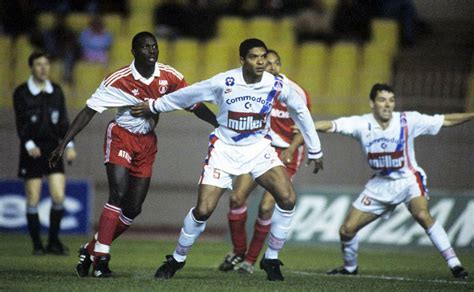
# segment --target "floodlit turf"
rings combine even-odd
[[[233,272],[222,273],[216,269],[229,249],[229,243],[201,241],[194,246],[185,268],[177,273],[173,279],[165,281],[154,280],[153,275],[167,253],[172,252],[175,241],[160,241],[121,239],[114,243],[113,248],[111,267],[115,274],[113,279],[78,278],[73,271],[77,261],[76,248],[83,242],[85,238],[65,237],[64,242],[71,248],[72,254],[66,257],[50,256],[30,256],[31,248],[28,236],[0,235],[0,291],[16,290],[29,291],[48,291],[65,290],[88,291],[138,291],[149,290],[172,291],[332,291],[383,291],[403,290],[420,291],[474,291],[474,280],[458,281],[453,279],[444,262],[433,247],[411,249],[403,248],[372,248],[362,245],[360,255],[360,276],[325,276],[325,271],[340,264],[340,255],[338,246],[287,246],[281,254],[281,258],[285,265],[282,270],[286,278],[284,282],[273,283],[267,281],[265,273],[257,269],[253,275],[243,276]],[[474,249],[458,250],[459,256],[470,273],[474,277]]]

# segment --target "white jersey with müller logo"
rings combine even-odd
[[[155,101],[150,101],[150,109],[154,112],[167,112],[182,109],[199,102],[204,101],[215,103],[220,107],[217,116],[219,126],[213,133],[225,143],[231,145],[247,145],[257,143],[267,136],[270,126],[270,115],[274,100],[278,100],[286,104],[291,117],[296,123],[304,138],[308,151],[308,157],[312,159],[321,157],[322,153],[319,138],[315,130],[311,115],[306,105],[294,91],[287,81],[277,76],[264,72],[260,82],[253,84],[247,84],[243,78],[242,68],[237,68],[217,75],[207,80],[192,85],[167,95]]]
[[[378,171],[378,176],[394,179],[404,178],[413,175],[419,177],[423,182],[426,178],[426,175],[422,168],[418,166],[415,157],[414,140],[417,136],[424,135],[436,135],[442,127],[444,120],[444,115],[435,115],[433,116],[421,114],[417,112],[394,112],[388,128],[382,129],[373,116],[373,114],[367,114],[360,116],[345,117],[337,119],[333,121],[333,131],[342,134],[347,135],[359,140],[371,168]]]

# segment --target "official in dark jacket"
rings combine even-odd
[[[33,254],[40,255],[46,252],[54,254],[68,254],[68,249],[60,242],[58,235],[60,228],[60,224],[64,211],[63,205],[65,193],[65,186],[64,165],[62,161],[52,168],[48,164],[48,156],[59,144],[60,138],[64,136],[69,126],[64,95],[61,87],[49,80],[50,70],[50,60],[46,54],[39,52],[33,52],[28,60],[32,75],[27,81],[16,88],[13,97],[13,101],[16,118],[17,133],[20,139],[20,162],[18,176],[25,180],[25,191],[27,198],[26,211],[28,226],[33,243]],[[50,192],[52,199],[52,205],[50,213],[50,221],[48,246],[44,249],[40,236],[40,224],[38,214],[38,206],[43,176],[47,177]],[[74,160],[76,156],[73,143],[67,146],[66,158],[69,162]]]

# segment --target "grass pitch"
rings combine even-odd
[[[286,281],[274,283],[266,280],[266,274],[258,268],[253,275],[244,276],[234,272],[223,273],[216,269],[230,248],[228,243],[223,242],[199,241],[193,248],[184,269],[178,272],[173,279],[165,281],[153,279],[156,269],[164,259],[164,255],[171,253],[175,245],[175,241],[153,240],[133,240],[129,237],[120,239],[113,245],[111,267],[115,275],[112,279],[78,278],[75,274],[74,269],[77,262],[76,248],[87,239],[80,237],[64,237],[64,241],[71,249],[71,256],[31,256],[31,245],[28,236],[2,234],[0,238],[0,291],[168,291],[334,291],[391,291],[395,290],[426,291],[474,291],[474,249],[459,249],[457,253],[471,277],[468,281],[454,280],[441,257],[433,247],[411,249],[403,248],[379,248],[369,247],[362,244],[359,256],[359,276],[326,276],[325,272],[341,263],[339,246],[309,246],[287,245],[281,253],[281,259],[285,265],[282,269]]]

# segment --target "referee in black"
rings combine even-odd
[[[50,81],[50,61],[47,55],[41,52],[34,52],[29,56],[28,63],[31,70],[31,76],[26,82],[18,86],[14,91],[13,100],[18,135],[20,139],[20,159],[18,176],[25,180],[25,191],[27,198],[26,214],[29,230],[33,244],[33,255],[41,255],[48,253],[58,255],[68,255],[68,248],[63,245],[58,237],[61,221],[64,211],[65,184],[64,165],[61,160],[53,169],[48,166],[48,155],[59,145],[60,137],[64,136],[69,126],[65,104],[64,94],[60,86]],[[47,177],[52,203],[50,214],[48,243],[45,250],[40,235],[40,223],[38,215],[38,206],[43,176]],[[70,162],[76,158],[73,142],[67,146],[66,159]]]

